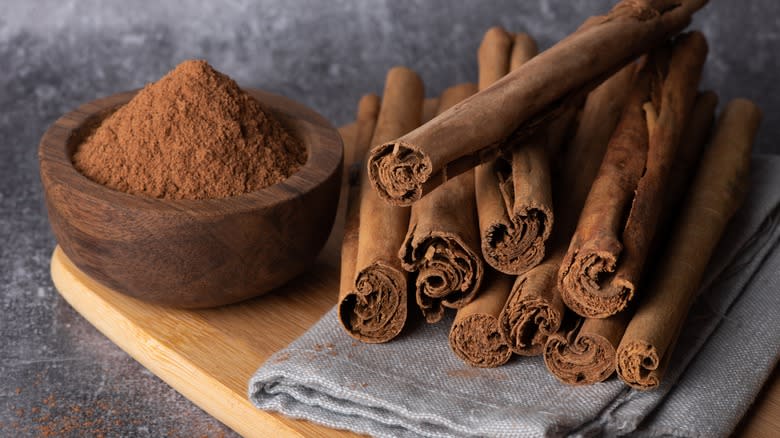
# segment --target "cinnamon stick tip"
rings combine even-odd
[[[512,351],[518,355],[531,356],[542,354],[545,345],[549,336],[555,333],[559,330],[563,317],[557,308],[545,299],[535,297],[522,299],[522,290],[516,288],[523,286],[521,281],[520,285],[516,284],[508,301],[498,317],[500,331],[509,344]]]
[[[407,302],[406,298],[407,284],[407,277],[404,272],[381,261],[377,261],[357,272],[354,286],[339,302],[337,308],[338,319],[344,329],[351,337],[366,343],[384,343],[396,337],[401,331],[407,318]],[[372,307],[361,305],[359,296],[366,297],[373,294],[378,297]]]
[[[524,52],[530,54],[529,58],[538,52],[538,46],[536,40],[528,34],[523,32],[519,32],[514,35],[513,41],[515,49],[513,50],[516,52],[521,49]]]
[[[369,181],[381,199],[394,206],[409,206],[422,197],[423,193],[423,184],[430,178],[432,171],[432,164],[431,159],[420,151],[412,144],[399,140],[375,146],[370,152],[367,164]]]
[[[709,51],[709,46],[706,38],[702,32],[697,30],[694,30],[680,35],[678,38],[684,43],[682,47],[688,47],[688,50],[692,50],[698,53],[700,52],[705,54]]]
[[[483,368],[491,368],[499,366],[505,363],[510,359],[512,352],[508,345],[501,335],[496,318],[488,314],[476,313],[460,319],[456,319],[449,333],[449,343],[452,351],[462,360],[471,366]]]
[[[660,382],[657,374],[659,367],[659,356],[654,346],[646,342],[639,340],[621,342],[617,351],[616,370],[622,381],[633,388],[641,390],[648,390],[656,388]]]
[[[481,238],[481,247],[483,256],[486,262],[495,269],[506,274],[515,275],[520,275],[537,265],[544,259],[547,241],[551,234],[554,220],[552,210],[543,205],[533,205],[520,209],[511,220],[513,227],[503,221],[496,222],[485,228]]]
[[[754,121],[757,126],[763,117],[763,111],[752,101],[745,98],[735,98],[730,101],[724,111],[724,112],[733,112],[745,114],[745,119]]]
[[[367,93],[362,96],[359,101],[358,106],[357,116],[357,120],[374,119],[377,117],[379,111],[380,105],[380,97],[373,93]]]
[[[486,46],[499,44],[503,44],[507,46],[511,45],[513,36],[506,29],[499,25],[490,27],[484,34],[481,47]]]
[[[389,68],[386,77],[386,82],[390,82],[392,77],[401,76],[405,76],[416,77],[422,83],[421,79],[419,79],[419,75],[415,71],[408,67],[400,65]]]
[[[546,366],[557,379],[563,383],[576,386],[594,384],[606,380],[615,370],[615,350],[613,345],[607,340],[599,336],[589,336],[581,338],[576,338],[570,342],[567,338],[559,333],[549,336],[544,349],[543,358]]]

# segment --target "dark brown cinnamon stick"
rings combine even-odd
[[[386,342],[399,334],[407,318],[408,284],[408,275],[402,268],[397,258],[398,247],[402,244],[409,222],[410,209],[390,206],[383,202],[370,187],[365,174],[365,166],[360,167],[364,170],[360,176],[358,199],[348,219],[342,252],[342,281],[338,306],[339,318],[347,333],[359,340],[372,343]],[[388,72],[380,109],[370,143],[377,144],[407,132],[420,124],[423,99],[423,85],[416,73],[404,67],[395,67]],[[362,122],[357,141],[363,146],[369,131],[368,122]],[[354,264],[350,281],[349,269]],[[369,118],[359,115],[357,119]]]
[[[501,331],[515,353],[523,355],[536,355],[541,354],[548,337],[559,329],[564,315],[564,305],[557,286],[557,273],[586,196],[597,171],[611,134],[617,124],[632,83],[635,69],[633,65],[624,68],[593,91],[587,98],[579,125],[569,147],[562,174],[557,186],[558,198],[556,202],[557,224],[553,231],[551,255],[533,268],[517,277],[509,298],[499,317]]]
[[[415,286],[417,303],[428,322],[437,322],[443,317],[444,307],[459,308],[471,301],[479,288],[484,269],[479,252],[479,243],[474,194],[474,177],[472,172],[467,172],[444,185],[435,193],[413,206],[407,235],[398,253],[402,265],[406,270],[417,273]],[[476,84],[463,84],[446,89],[440,99],[440,112],[476,92]]]
[[[486,262],[498,271],[508,274],[519,274],[526,271],[541,261],[545,253],[545,243],[551,232],[553,223],[552,195],[548,149],[558,149],[549,144],[553,136],[547,136],[546,128],[530,139],[528,143],[493,161],[479,166],[475,170],[475,180],[482,252]],[[528,35],[520,34],[513,36],[500,28],[492,28],[486,33],[478,53],[480,83],[482,88],[486,88],[507,73],[511,64],[517,68],[536,54],[536,43]],[[554,139],[560,142],[563,137],[557,134]],[[560,131],[562,127],[555,125],[553,130]]]
[[[617,350],[617,372],[623,381],[634,388],[648,390],[658,386],[671,356],[672,348],[701,281],[703,273],[713,250],[731,217],[739,207],[747,188],[751,148],[761,117],[760,110],[750,101],[738,99],[729,103],[720,118],[711,145],[706,151],[675,228],[659,267],[653,276],[653,282],[630,323]]]
[[[559,284],[564,302],[571,309],[582,316],[594,318],[604,318],[623,310],[633,297],[658,223],[662,216],[662,207],[670,169],[674,161],[681,137],[695,100],[697,86],[707,51],[706,41],[701,33],[693,32],[677,38],[669,60],[663,50],[656,51],[641,75],[648,78],[638,82],[637,88],[610,143],[598,175],[589,194],[574,235],[559,272]],[[657,127],[648,135],[648,122],[644,105],[650,98],[650,91],[647,81],[653,81],[652,107],[657,115]]]
[[[574,385],[592,384],[602,381],[609,377],[616,368],[616,351],[633,313],[628,309],[605,319],[585,318],[581,326],[550,336],[545,347],[544,360],[551,373],[562,382]],[[699,95],[682,140],[680,149],[670,174],[670,186],[675,188],[667,191],[664,203],[667,209],[677,208],[681,197],[686,191],[691,175],[697,166],[700,154],[709,136],[712,124],[717,98],[713,92],[706,92]],[[660,254],[656,248],[651,254]],[[666,236],[666,232],[656,237]]]
[[[513,278],[487,268],[481,291],[475,299],[458,311],[449,335],[449,343],[451,348],[459,358],[468,364],[477,367],[497,367],[507,362],[511,356],[512,352],[499,330],[497,316],[500,312],[510,292],[513,282]]]
[[[579,30],[491,86],[408,134],[372,149],[368,163],[371,183],[382,198],[395,205],[409,205],[449,179],[495,157],[502,146],[512,146],[509,138],[527,132],[535,123],[544,122],[557,115],[560,102],[576,94],[583,94],[636,57],[663,42],[686,27],[694,12],[706,4],[707,0],[622,0],[606,15],[589,19]]]

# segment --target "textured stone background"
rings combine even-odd
[[[545,48],[576,28],[585,16],[605,11],[612,2],[604,0],[473,1],[466,4],[442,0],[232,1],[133,1],[17,0],[0,2],[0,200],[0,436],[14,436],[55,432],[145,436],[219,435],[230,432],[164,384],[103,337],[59,298],[48,277],[48,261],[54,242],[48,227],[37,171],[36,146],[43,131],[59,115],[85,101],[152,82],[185,58],[204,58],[245,85],[259,87],[297,99],[317,109],[338,125],[349,121],[360,93],[381,91],[384,74],[392,65],[405,64],[420,71],[431,96],[453,83],[477,79],[474,54],[484,29],[495,24],[532,33]],[[780,3],[775,0],[727,1],[714,1],[695,20],[694,26],[706,32],[711,48],[703,85],[718,91],[722,101],[739,96],[755,99],[766,115],[757,143],[758,151],[780,153],[780,95],[776,86],[780,71]]]

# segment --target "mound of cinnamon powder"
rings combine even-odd
[[[253,97],[242,91],[232,79],[216,71],[206,61],[191,60],[183,62],[155,83],[148,84],[127,103],[107,117],[79,147],[73,158],[74,166],[90,179],[114,189],[130,193],[169,199],[224,198],[261,189],[287,178],[305,163],[307,154],[302,144],[285,130]]]

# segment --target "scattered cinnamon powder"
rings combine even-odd
[[[74,166],[90,179],[114,189],[130,193],[169,199],[189,199],[222,198],[258,190],[286,179],[306,162],[307,153],[302,144],[287,132],[281,124],[265,111],[257,100],[239,88],[233,80],[215,70],[206,61],[190,60],[183,62],[159,80],[144,87],[134,98],[107,117],[79,147],[73,157]]]
[[[54,394],[49,394],[41,403],[33,406],[28,411],[21,407],[11,406],[12,412],[18,419],[6,424],[0,420],[0,436],[31,436],[48,437],[79,436],[102,437],[126,434],[135,427],[124,427],[130,425],[138,427],[146,423],[134,408],[123,399],[107,400],[100,398],[84,402],[70,401],[64,403],[58,400]],[[225,430],[214,422],[200,423],[192,420],[193,411],[184,410],[180,415],[183,429],[169,428],[164,435],[172,437],[187,436],[198,436],[193,433],[198,431],[207,437],[226,437]],[[116,416],[129,417],[125,420]]]

